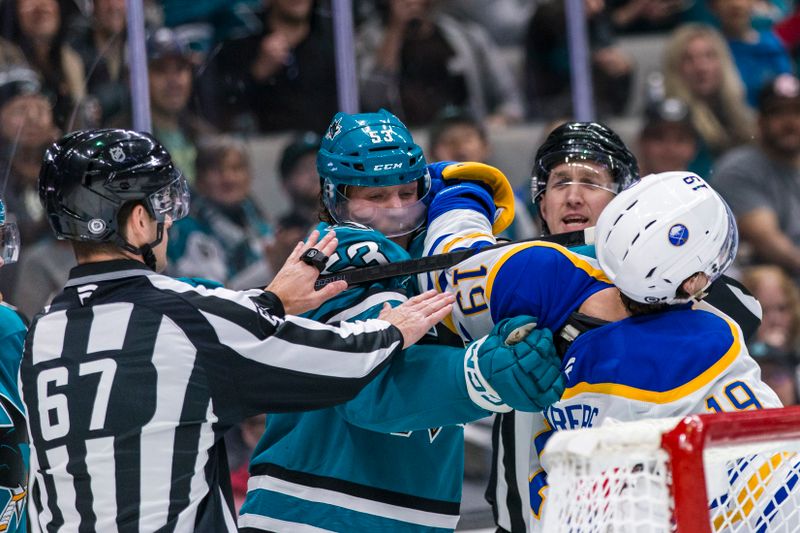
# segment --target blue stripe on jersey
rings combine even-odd
[[[568,353],[575,360],[568,377],[567,389],[562,398],[567,399],[586,392],[594,392],[616,395],[656,403],[666,403],[689,394],[721,373],[738,356],[741,347],[733,325],[721,318],[708,312],[690,309],[688,305],[657,314],[633,317],[588,331],[577,338]]]
[[[268,490],[249,491],[247,499],[240,512],[241,516],[250,513],[257,515],[264,514],[258,510],[270,509],[268,516],[284,521],[305,524],[332,531],[412,533],[449,533],[452,529],[429,527],[352,510],[341,507],[294,497]]]
[[[504,318],[522,315],[537,316],[539,326],[555,330],[562,326],[573,311],[592,294],[612,286],[604,273],[587,259],[557,245],[541,242],[532,242],[508,247],[508,251],[493,266],[487,280],[487,296],[490,300],[492,318],[495,323]]]

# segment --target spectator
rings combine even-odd
[[[675,170],[689,170],[689,166],[696,156],[699,140],[695,129],[691,121],[688,107],[683,101],[676,98],[670,98],[650,104],[645,111],[644,123],[638,137],[638,158],[641,175],[645,175]]]
[[[266,419],[266,415],[260,414],[246,419],[226,435],[226,443],[231,471],[231,480],[234,502],[234,509],[238,512],[246,497],[249,474],[248,469],[250,457],[264,432]],[[236,454],[231,454],[231,447],[235,448]]]
[[[792,54],[796,54],[800,40],[800,5],[798,9],[775,24],[774,29],[775,33],[787,49]]]
[[[757,31],[752,21],[752,17],[755,11],[756,0],[710,0],[709,4],[720,22],[721,30],[727,41],[740,75],[744,83],[749,104],[754,108],[757,104],[758,92],[765,82],[782,73],[791,73],[792,69],[791,61],[785,48],[772,29]]]
[[[197,168],[198,172],[196,187],[199,194],[193,199],[189,216],[172,225],[168,254],[173,274],[211,279],[226,284],[235,285],[237,276],[254,264],[264,261],[264,247],[272,231],[264,216],[250,197],[252,180],[246,148],[241,142],[225,137],[214,137],[202,141],[198,146]]]
[[[14,288],[11,293],[12,300],[17,307],[20,313],[30,320],[49,303],[67,281],[70,269],[76,265],[75,257],[68,242],[47,237],[42,239],[30,246],[26,246],[20,256],[18,271],[25,275],[15,276]]]
[[[754,132],[753,120],[745,99],[744,87],[723,37],[712,27],[691,23],[682,26],[673,33],[666,45],[663,65],[666,96],[679,98],[688,104],[692,121],[700,137],[700,144],[697,156],[690,166],[693,171],[703,176],[709,176],[714,159],[733,147],[749,142]]]
[[[764,86],[760,94],[758,123],[760,137],[759,141],[733,150],[719,161],[715,169],[718,190],[725,197],[736,216],[741,238],[750,244],[756,261],[776,264],[784,268],[796,279],[800,279],[800,210],[800,80],[790,75],[782,75]]]
[[[229,285],[229,287],[238,290],[263,287],[269,284],[280,267],[286,260],[297,242],[304,239],[309,233],[309,225],[305,217],[295,212],[291,212],[280,217],[277,221],[273,234],[266,242],[264,246],[264,259],[250,266],[239,274]]]
[[[687,7],[687,0],[607,0],[606,2],[615,30],[628,33],[643,33],[670,30],[682,21]]]
[[[320,204],[320,178],[316,165],[316,154],[321,142],[320,136],[310,131],[295,136],[283,149],[278,167],[281,184],[291,203],[291,210],[306,220],[309,227],[315,225],[319,221],[317,214]]]
[[[331,18],[321,10],[316,0],[262,0],[264,11],[260,18],[262,29],[258,34],[225,42],[216,59],[216,67],[224,93],[219,97],[225,104],[219,125],[225,129],[267,132],[298,130],[324,131],[328,119],[338,109]]]
[[[742,281],[760,303],[762,308],[762,322],[754,339],[750,342],[754,356],[771,351],[791,360],[795,364],[800,363],[800,291],[797,285],[780,267],[773,265],[763,265],[748,268],[743,272]]]
[[[129,107],[129,93],[127,63],[125,56],[126,40],[126,13],[124,0],[94,0],[91,19],[79,17],[70,37],[70,44],[80,56],[86,68],[87,92],[96,98],[100,109],[102,123],[113,117]]]
[[[34,71],[26,67],[0,68],[0,195],[5,198],[10,220],[15,221],[20,230],[22,241],[29,245],[50,234],[45,215],[37,197],[37,183],[43,150],[58,136],[58,130],[54,123],[51,103],[40,91],[39,78]],[[9,265],[3,269],[3,274],[0,278],[0,291],[10,294],[14,286],[20,265]]]
[[[16,65],[22,65],[27,63],[25,56],[21,49],[14,43],[4,38],[0,37],[0,67],[5,68]]]
[[[530,21],[526,41],[525,81],[527,101],[531,117],[535,119],[552,119],[566,115],[572,115],[572,99],[565,10],[565,2],[552,0],[539,6]],[[588,24],[592,74],[597,112],[599,116],[618,115],[623,112],[630,98],[633,63],[633,59],[616,45],[611,26],[602,0],[585,0],[585,12]]]
[[[65,25],[62,19],[58,0],[10,0],[5,7],[4,18],[8,23],[9,33],[7,37],[21,49],[29,66],[37,71],[43,82],[41,91],[53,99],[55,121],[61,128],[72,129],[77,107],[82,101],[86,93],[85,72],[83,63],[79,55],[65,41]]]
[[[484,0],[446,0],[441,3],[443,11],[457,18],[479,25],[485,29],[496,44],[502,47],[518,47],[522,45],[525,34],[525,25],[536,8],[537,0],[494,0],[491,5],[491,9],[486,9],[486,4]]]
[[[192,184],[196,175],[195,160],[198,154],[197,144],[202,136],[215,133],[214,127],[188,109],[193,87],[193,66],[191,52],[185,42],[170,29],[160,28],[150,35],[147,40],[148,71],[153,135],[162,143],[172,156],[173,161]],[[129,113],[125,113],[110,122],[116,127],[129,127],[131,123]]]
[[[438,112],[449,105],[464,107],[478,119],[492,125],[520,121],[523,117],[523,103],[513,75],[484,29],[474,24],[461,22],[441,12],[431,0],[390,0],[379,18],[365,22],[359,33],[359,54],[362,104],[365,109],[374,111],[382,107],[392,109],[410,127],[430,124]]]
[[[468,113],[456,108],[446,108],[439,115],[429,130],[429,148],[430,162],[445,161],[471,161],[487,163],[491,155],[491,145],[485,127]],[[511,225],[503,232],[503,236],[512,240],[530,238],[538,234],[538,229],[526,207],[526,202],[515,190],[515,217]]]
[[[754,353],[753,356],[756,360],[761,370],[761,378],[777,395],[784,407],[786,407],[798,404],[798,395],[797,374],[796,367],[783,357],[774,355],[769,353],[761,356]]]

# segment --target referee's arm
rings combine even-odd
[[[181,299],[189,305],[162,310],[175,322],[196,349],[197,372],[193,379],[205,379],[215,401],[215,410],[220,418],[236,420],[258,413],[314,410],[350,400],[386,366],[392,356],[408,344],[415,342],[450,309],[448,295],[422,295],[393,310],[386,320],[376,319],[336,325],[327,325],[304,318],[283,314],[281,302],[273,293],[256,290],[242,292],[191,286],[158,276],[154,282],[171,293],[179,292]]]

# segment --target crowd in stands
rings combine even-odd
[[[738,261],[739,277],[761,302],[765,319],[750,353],[762,363],[764,378],[788,405],[798,403],[800,344],[800,90],[797,59],[800,46],[800,7],[791,0],[584,0],[597,119],[636,118],[640,129],[630,142],[643,174],[687,169],[706,177],[724,196],[736,215],[743,244]],[[314,160],[324,129],[338,109],[331,0],[145,0],[148,75],[153,135],[165,145],[193,188],[191,215],[173,226],[169,252],[172,275],[210,278],[237,289],[266,285],[298,240],[314,226],[321,190]],[[362,112],[389,109],[411,127],[427,132],[429,159],[487,161],[491,157],[493,133],[524,123],[543,123],[545,133],[573,115],[565,1],[554,0],[353,0],[356,62]],[[0,292],[31,318],[65,282],[74,261],[69,245],[53,240],[35,189],[43,150],[63,133],[89,127],[132,127],[125,0],[0,0],[0,192],[26,243],[18,264],[5,267],[0,275]],[[646,88],[635,83],[638,64],[619,39],[645,34],[663,44],[658,72],[648,73]],[[526,187],[520,187],[516,220],[505,236],[512,239],[533,237],[543,231]],[[246,140],[280,133],[282,146],[277,168],[255,168]],[[266,212],[252,185],[256,180],[274,180],[289,201],[281,213]],[[243,428],[233,447],[240,453],[257,440],[260,420]],[[529,161],[542,139],[531,138],[525,159]],[[633,107],[638,91],[646,92],[641,110]],[[241,456],[232,462],[235,470],[247,463]]]

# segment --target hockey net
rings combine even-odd
[[[548,532],[610,533],[615,532],[693,533],[800,532],[800,406],[778,409],[688,416],[684,418],[648,420],[630,423],[610,423],[601,427],[557,432],[550,439],[542,457],[542,463],[548,474],[548,490],[545,501],[542,530]]]

